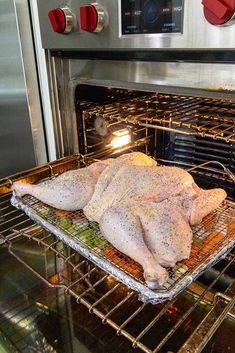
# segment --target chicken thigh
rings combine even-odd
[[[85,168],[68,171],[53,179],[35,185],[31,184],[27,184],[19,181],[13,184],[12,188],[16,195],[16,196],[21,197],[28,193],[41,201],[53,207],[69,211],[74,211],[83,208],[88,202],[93,194],[96,182],[101,173],[112,160],[108,159],[100,162],[96,162]]]

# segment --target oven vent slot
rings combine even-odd
[[[209,98],[193,97],[159,94],[154,93],[136,98],[132,98],[125,101],[106,104],[93,105],[84,106],[84,113],[86,118],[97,116],[102,116],[105,121],[117,121],[165,131],[172,132],[189,136],[197,136],[203,138],[210,138],[216,141],[221,141],[235,143],[235,101],[230,101],[217,100]]]
[[[196,136],[186,136],[178,134],[170,134],[169,141],[166,145],[165,150],[163,154],[164,158],[171,159],[184,162],[189,162],[198,165],[206,162],[215,160],[222,163],[229,169],[233,172],[235,172],[235,143],[229,143],[212,139],[206,139]]]

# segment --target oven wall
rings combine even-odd
[[[213,63],[161,62],[146,61],[98,60],[92,60],[70,59],[69,62],[71,80],[98,85],[146,90],[158,92],[203,96],[215,98],[235,98],[235,65],[223,63],[211,64]]]
[[[131,89],[153,92],[169,93],[185,95],[200,96],[229,100],[235,98],[233,91],[235,88],[235,65],[227,64],[182,63],[123,61],[85,60],[56,57],[48,55],[48,71],[50,74],[50,91],[52,95],[53,105],[53,120],[55,135],[57,157],[62,157],[74,153],[79,152],[78,122],[77,117],[75,97],[76,87],[80,84],[86,84],[94,87],[98,86]],[[227,86],[227,90],[220,88]]]
[[[60,157],[79,151],[77,132],[78,130],[74,99],[76,86],[80,83],[102,86],[136,89],[147,91],[170,93],[218,98],[229,99],[235,99],[235,38],[234,33],[235,23],[228,26],[214,26],[208,23],[204,16],[201,1],[183,1],[183,22],[182,33],[121,35],[121,1],[100,0],[99,2],[108,12],[109,21],[106,27],[99,33],[90,33],[80,30],[80,6],[91,3],[87,0],[70,0],[67,5],[76,17],[76,25],[70,34],[53,33],[48,17],[48,11],[65,5],[62,0],[36,1],[42,40],[42,45],[48,52],[48,66],[49,82],[52,102],[53,124],[56,148],[56,156]],[[169,6],[174,2],[169,1]],[[135,1],[137,7],[139,2]]]

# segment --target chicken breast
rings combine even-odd
[[[131,199],[133,202],[145,200],[150,200],[159,202],[174,195],[179,193],[184,189],[192,189],[194,181],[191,175],[184,170],[176,167],[164,167],[133,165],[123,165],[118,168],[113,176],[111,169],[112,169],[113,162],[101,175],[96,185],[94,193],[90,201],[84,209],[85,214],[89,220],[99,221],[102,215],[106,209],[117,204],[126,203]],[[109,183],[107,183],[107,179],[109,179]]]
[[[106,173],[104,176],[106,182],[101,185],[105,188],[105,183],[108,183],[113,174],[114,176],[119,165],[127,164],[146,165],[155,165],[156,163],[153,159],[140,152],[134,152],[132,153],[125,154],[115,159],[109,159],[102,161],[96,162],[85,168],[65,172],[52,180],[46,181],[36,185],[23,183],[19,181],[14,183],[12,189],[17,196],[21,197],[26,194],[29,194],[35,197],[41,201],[53,207],[69,211],[73,211],[84,208],[91,198],[94,192],[95,186],[99,177],[109,164],[112,164],[111,172],[106,176]]]

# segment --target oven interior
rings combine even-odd
[[[117,155],[129,150],[138,150],[161,160],[166,164],[170,162],[184,166],[207,164],[209,173],[211,167],[214,173],[211,177],[195,176],[197,182],[203,187],[223,187],[234,198],[234,186],[231,179],[228,183],[222,178],[216,177],[218,172],[223,172],[223,168],[218,164],[221,163],[234,174],[235,168],[235,123],[233,115],[235,111],[235,102],[230,100],[222,100],[189,96],[170,95],[153,92],[148,92],[83,85],[78,85],[75,91],[75,107],[77,119],[79,152],[84,155],[104,158],[113,154]],[[130,143],[119,149],[112,149],[111,142],[116,133],[125,129],[130,134]]]
[[[162,164],[173,164],[189,169],[198,184],[204,188],[221,187],[227,191],[230,200],[234,200],[235,195],[233,175],[235,168],[235,101],[138,91],[116,88],[84,85],[76,86],[74,100],[78,130],[79,155],[66,157],[42,167],[1,180],[0,187],[0,206],[1,264],[2,283],[1,287],[0,338],[7,352],[112,352],[116,353],[137,352],[155,353],[184,352],[225,353],[235,351],[234,341],[231,334],[234,330],[234,304],[235,290],[234,285],[235,263],[234,252],[232,252],[211,268],[205,272],[175,299],[157,305],[145,304],[138,300],[138,295],[65,245],[51,234],[32,222],[25,214],[10,205],[10,181],[18,179],[25,179],[33,181],[50,176],[51,170],[55,174],[77,167],[77,160],[82,155],[101,159],[131,151],[141,151],[154,157]],[[6,266],[12,268],[13,280],[6,275]],[[124,142],[114,146],[113,141],[124,137]],[[193,165],[203,165],[199,168],[193,169]]]

